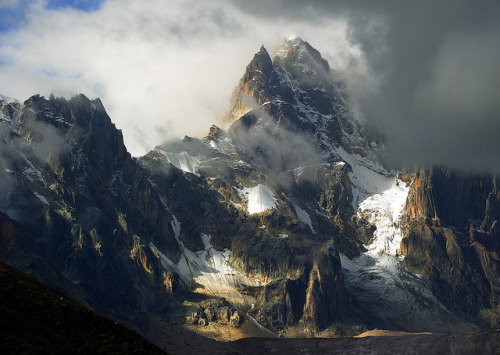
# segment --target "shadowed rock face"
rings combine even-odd
[[[0,211],[0,248],[9,250],[13,249],[18,250],[23,250],[32,251],[34,247],[33,244],[33,237],[30,229],[27,227],[11,219],[4,213]]]
[[[154,241],[160,245],[171,244],[170,253],[174,255],[179,252],[178,245],[168,241],[173,235],[167,214],[160,213],[161,200],[148,181],[148,175],[127,153],[121,134],[112,123],[99,100],[91,101],[81,94],[68,101],[54,98],[47,100],[38,96],[31,97],[22,105],[12,105],[12,115],[2,121],[7,133],[2,136],[2,149],[8,149],[9,154],[2,154],[2,166],[11,171],[9,191],[2,197],[1,208],[31,228],[34,242],[33,250],[48,259],[103,306],[119,310],[146,304],[153,307],[158,297],[164,290],[163,270],[150,251],[143,249],[146,241]],[[134,289],[134,283],[141,284],[141,293]],[[136,247],[134,242],[147,235]]]
[[[403,263],[409,270],[422,275],[426,283],[439,300],[453,311],[466,318],[477,320],[483,317],[486,322],[496,324],[498,316],[481,314],[479,310],[497,307],[499,300],[498,289],[500,285],[499,262],[499,233],[496,226],[500,215],[498,211],[500,197],[497,187],[498,180],[496,176],[478,175],[467,175],[437,167],[416,170],[411,177],[410,191],[402,220],[404,235],[401,245],[401,253],[406,256]]]
[[[343,276],[339,258],[336,254],[333,245],[324,245],[318,252],[315,257],[315,261],[309,277],[309,282],[306,293],[306,303],[304,307],[304,322],[309,322],[321,329],[325,328],[333,321],[341,322],[346,317],[345,306],[345,296]]]

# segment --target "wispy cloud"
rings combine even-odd
[[[44,2],[34,2],[26,9],[24,26],[11,33],[3,34],[0,40],[0,92],[22,100],[36,93],[68,96],[81,92],[91,97],[100,96],[113,121],[123,130],[126,143],[133,154],[142,154],[168,137],[205,134],[212,123],[219,123],[227,111],[232,90],[244,72],[245,67],[263,43],[271,49],[291,34],[298,32],[313,43],[327,42],[335,39],[347,47],[344,37],[345,23],[336,20],[320,27],[304,22],[294,24],[282,19],[273,20],[256,17],[227,1],[128,1],[108,0],[92,13],[70,7],[48,8]]]
[[[123,130],[126,143],[133,154],[141,154],[167,137],[203,134],[226,113],[230,95],[253,55],[263,43],[270,52],[292,33],[298,34],[317,48],[347,82],[348,87],[366,118],[388,137],[391,161],[397,165],[430,161],[454,166],[490,170],[500,167],[500,118],[500,66],[500,4],[496,1],[428,1],[408,2],[263,0],[161,1],[106,0],[90,10],[78,6],[79,0],[72,0],[70,6],[49,7],[42,1],[8,0],[9,4],[23,4],[20,23],[7,32],[0,32],[0,93],[22,99],[36,93],[68,96],[79,91],[91,97],[100,96],[117,126]]]

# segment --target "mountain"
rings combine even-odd
[[[318,51],[298,37],[291,37],[271,56],[264,47],[257,52],[234,90],[226,127],[211,126],[206,137],[165,142],[141,158],[132,158],[99,99],[91,100],[80,94],[69,100],[34,96],[22,103],[2,98],[0,122],[0,162],[1,258],[97,310],[122,322],[161,346],[165,340],[157,332],[163,326],[180,326],[227,341],[246,336],[350,336],[371,328],[416,332],[470,332],[485,327],[498,327],[499,241],[497,222],[500,215],[500,196],[495,175],[464,174],[434,165],[395,171],[384,166],[385,142],[353,107],[344,84]]]

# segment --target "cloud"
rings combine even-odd
[[[500,108],[500,21],[500,3],[496,1],[421,1],[405,2],[383,1],[359,1],[353,2],[280,0],[269,3],[263,0],[248,2],[241,0],[240,6],[254,15],[270,18],[274,15],[296,21],[325,23],[331,18],[341,18],[347,22],[346,34],[351,46],[349,55],[359,49],[360,57],[350,55],[350,62],[342,74],[358,107],[364,114],[366,121],[384,134],[388,140],[388,163],[396,166],[429,163],[441,164],[465,170],[494,171],[500,167]],[[329,47],[317,47],[330,60]]]
[[[3,94],[23,100],[36,93],[47,96],[51,93],[66,97],[81,92],[92,98],[99,95],[112,119],[123,132],[126,145],[134,155],[143,154],[167,138],[205,135],[212,123],[220,124],[228,109],[231,92],[244,72],[245,67],[263,43],[272,51],[272,46],[277,46],[292,33],[299,32],[313,38],[318,29],[317,25],[288,23],[285,19],[270,20],[249,15],[242,9],[226,1],[199,2],[174,0],[170,1],[151,0],[142,2],[109,0],[100,4],[100,8],[90,13],[67,7],[50,10],[41,2],[34,2],[26,11],[26,25],[15,31],[1,36],[0,52],[0,90]],[[333,21],[325,28],[330,31],[317,38],[318,42],[327,39],[337,38],[342,41],[345,24]]]
[[[125,143],[134,155],[142,154],[166,138],[204,135],[212,123],[219,124],[227,112],[231,93],[254,54],[263,43],[271,54],[290,34],[298,34],[321,52],[336,72],[346,81],[353,98],[367,120],[388,138],[389,162],[397,166],[428,162],[489,171],[499,167],[499,134],[500,30],[500,3],[493,1],[420,1],[416,2],[372,1],[343,2],[339,1],[258,0],[168,1],[106,0],[91,12],[72,7],[48,9],[43,1],[36,1],[24,6],[22,25],[17,29],[0,33],[0,93],[23,100],[36,93],[68,96],[81,92],[91,97],[100,96],[111,118],[124,133]]]
[[[432,162],[462,169],[490,171],[500,168],[500,158],[496,152],[500,152],[500,85],[500,70],[497,64],[500,60],[500,2],[489,2],[444,1],[436,2],[409,2],[366,4],[350,14],[348,35],[352,42],[359,45],[368,66],[367,80],[359,80],[350,87],[368,119],[389,138],[389,160],[396,165],[407,165]]]

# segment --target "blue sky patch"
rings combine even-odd
[[[50,0],[47,4],[46,8],[50,10],[55,10],[63,8],[72,8],[87,12],[91,12],[95,11],[99,9],[104,0]]]
[[[23,25],[25,17],[25,12],[27,5],[27,1],[18,1],[15,6],[6,5],[0,6],[0,33],[13,29],[17,29]]]
[[[0,1],[0,34],[4,33],[10,30],[17,30],[25,24],[26,12],[32,0],[21,0],[11,3],[3,3]],[[63,9],[71,8],[89,13],[99,10],[101,6],[106,0],[48,0],[46,3],[46,9],[55,11]]]

